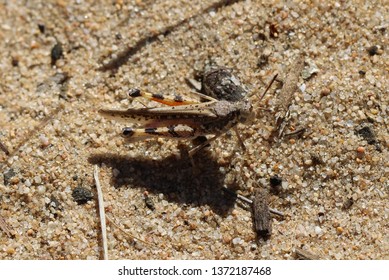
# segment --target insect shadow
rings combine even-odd
[[[136,186],[148,191],[151,194],[164,194],[164,199],[174,203],[185,205],[195,206],[207,205],[217,214],[221,216],[226,216],[233,207],[235,202],[236,198],[222,190],[225,175],[220,172],[220,167],[212,156],[210,152],[205,150],[198,153],[194,158],[196,166],[194,168],[184,147],[179,147],[181,151],[181,157],[169,156],[161,160],[145,159],[134,158],[111,153],[95,154],[90,156],[89,162],[93,164],[99,164],[103,163],[108,166],[119,171],[117,176],[112,175],[111,184],[116,188]],[[158,203],[155,199],[156,205],[158,211]]]

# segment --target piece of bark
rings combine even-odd
[[[255,196],[253,201],[252,206],[254,225],[254,229],[258,237],[267,238],[271,235],[272,227],[272,221],[268,204],[268,194],[267,190],[263,189],[259,189],[255,191]]]

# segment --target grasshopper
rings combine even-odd
[[[236,125],[239,123],[246,123],[254,118],[255,116],[251,102],[247,97],[247,90],[243,88],[239,80],[227,68],[221,67],[211,67],[205,71],[202,80],[202,89],[203,93],[195,93],[198,100],[191,99],[178,95],[172,97],[159,94],[153,94],[137,89],[133,89],[129,91],[129,97],[134,98],[143,97],[163,104],[169,107],[157,107],[122,110],[100,109],[99,113],[108,118],[134,124],[135,128],[131,126],[123,128],[121,135],[129,141],[138,141],[153,137],[160,137],[182,139],[192,139],[202,136],[212,135],[214,136],[189,151],[189,155],[191,156],[214,140],[225,133],[232,128],[237,132]],[[244,146],[239,134],[237,133],[239,141]]]

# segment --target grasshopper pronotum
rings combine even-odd
[[[189,154],[192,155],[197,151],[230,129],[235,128],[238,123],[245,123],[254,118],[251,101],[247,98],[247,91],[242,87],[240,82],[227,68],[221,67],[216,67],[205,70],[202,81],[202,89],[204,94],[196,93],[200,100],[190,100],[180,96],[168,97],[161,94],[152,94],[136,89],[130,90],[129,95],[133,98],[142,97],[170,106],[168,107],[160,107],[120,110],[100,109],[99,113],[106,117],[134,124],[137,127],[125,127],[122,131],[122,136],[130,141],[137,141],[152,137],[164,137],[182,139],[193,139],[199,136],[213,135],[212,138],[190,150]],[[240,142],[243,143],[239,137]]]

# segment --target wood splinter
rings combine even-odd
[[[306,250],[299,248],[295,248],[294,253],[296,259],[301,260],[318,260],[322,259],[321,257],[310,252]]]
[[[10,154],[10,153],[7,147],[1,142],[0,143],[0,148],[8,157]]]

